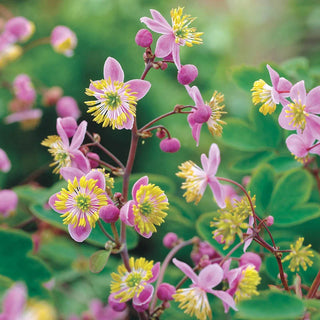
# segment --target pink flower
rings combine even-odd
[[[73,55],[73,51],[77,44],[77,38],[74,32],[69,29],[68,27],[64,26],[56,26],[53,30],[51,34],[51,44],[56,52],[63,54],[69,57]]]
[[[3,149],[0,148],[0,171],[4,172],[8,172],[11,168],[11,163],[6,153]]]
[[[15,211],[18,203],[18,197],[17,195],[14,191],[10,190],[1,190],[0,193],[0,200],[1,198],[0,205],[0,214],[4,216],[5,217],[6,217],[11,214],[10,213]]]
[[[36,92],[29,76],[25,74],[20,74],[14,79],[13,83],[13,87],[15,94],[16,97],[20,100],[31,105],[35,102],[36,98]]]
[[[8,20],[5,26],[5,32],[10,34],[13,38],[15,42],[19,41],[24,42],[28,40],[32,35],[34,33],[35,27],[34,23],[30,21],[25,18],[20,16],[21,17],[15,17]]]
[[[144,176],[135,183],[132,189],[132,194],[133,200],[128,201],[120,210],[120,219],[128,225],[130,226],[134,226],[135,230],[145,238],[150,238],[153,232],[157,232],[155,225],[159,226],[164,222],[164,218],[168,215],[163,211],[168,209],[168,200],[164,192],[158,187],[153,184],[149,184],[148,176]]]
[[[93,120],[98,123],[102,123],[102,127],[111,126],[112,128],[123,129],[132,129],[135,117],[137,101],[144,97],[152,85],[148,81],[136,79],[128,81],[124,83],[124,73],[118,61],[113,58],[109,57],[105,60],[104,69],[104,79],[91,82],[90,86],[86,91],[86,95],[95,97],[97,101],[87,101],[86,103],[89,107],[88,112],[93,114],[94,118]]]
[[[189,265],[174,258],[173,262],[185,275],[191,279],[192,284],[189,288],[176,290],[178,291],[173,296],[174,300],[180,303],[179,307],[185,309],[185,313],[192,315],[194,314],[199,319],[206,319],[207,317],[211,317],[211,311],[207,296],[207,293],[212,294],[221,299],[224,304],[236,310],[235,303],[232,297],[229,293],[219,290],[213,290],[212,288],[216,287],[224,279],[224,273],[222,268],[217,264],[210,264],[200,271],[198,276]]]
[[[21,126],[24,130],[27,130],[35,128],[39,123],[43,113],[41,109],[29,109],[24,111],[16,112],[11,114],[5,118],[5,123],[9,124],[17,122],[20,122]]]
[[[176,174],[179,177],[187,179],[182,185],[182,189],[186,189],[184,196],[187,202],[195,201],[196,205],[200,201],[208,184],[212,191],[215,199],[217,203],[220,208],[224,208],[226,206],[225,201],[225,196],[223,187],[215,176],[217,172],[220,161],[220,151],[217,144],[212,144],[209,151],[209,158],[204,154],[201,155],[201,162],[203,169],[201,168],[191,161],[188,161],[180,165],[179,168],[181,171]]]
[[[64,96],[57,101],[56,109],[58,116],[63,118],[66,117],[72,117],[77,120],[80,117],[81,113],[79,109],[78,105],[75,99],[69,96]]]
[[[179,71],[178,72],[177,78],[180,84],[185,85],[187,85],[194,81],[197,78],[198,74],[198,70],[196,66],[191,64],[186,64],[188,65],[183,65]]]
[[[311,131],[310,135],[313,135],[315,139],[320,139],[320,118],[316,115],[320,113],[320,86],[313,88],[307,95],[305,87],[304,81],[300,81],[293,86],[290,91],[290,99],[294,102],[290,103],[288,102],[284,106],[279,116],[279,123],[281,127],[287,130],[297,130],[298,133],[301,133],[305,131]]]
[[[170,13],[172,21],[172,27],[158,11],[151,9],[150,11],[153,19],[147,17],[143,17],[139,20],[146,24],[148,28],[155,32],[162,34],[159,38],[156,45],[155,54],[157,57],[162,58],[172,54],[174,62],[179,70],[181,66],[179,54],[180,47],[185,45],[190,47],[194,44],[201,44],[203,40],[199,37],[204,33],[198,32],[197,33],[195,28],[189,26],[195,18],[193,18],[189,15],[183,15],[183,8],[178,7],[177,9],[172,9]]]
[[[160,149],[164,152],[170,153],[174,153],[178,151],[180,148],[181,147],[180,142],[178,139],[174,138],[165,138],[167,139],[163,139],[160,143]]]

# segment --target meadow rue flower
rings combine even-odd
[[[172,27],[158,11],[151,9],[150,11],[153,19],[146,17],[142,17],[140,21],[146,24],[148,28],[155,32],[162,34],[159,38],[156,45],[155,54],[158,58],[163,58],[172,53],[174,63],[177,65],[178,69],[180,69],[179,47],[185,45],[189,47],[193,46],[193,44],[202,44],[202,39],[200,38],[203,33],[201,32],[196,32],[196,28],[189,26],[195,19],[188,15],[183,15],[183,8],[179,7],[175,9],[172,9],[170,13],[172,22]]]
[[[14,191],[10,190],[0,190],[0,200],[1,198],[0,205],[0,215],[6,217],[8,216],[15,211],[18,203],[18,197],[16,193]]]
[[[137,44],[138,45],[145,48],[150,47],[153,41],[152,35],[150,31],[146,29],[140,29],[137,33],[135,39],[135,41]]]
[[[49,204],[53,210],[61,214],[64,224],[67,224],[70,235],[75,241],[80,242],[84,241],[89,236],[91,231],[99,217],[99,209],[112,203],[105,192],[105,178],[103,173],[97,170],[93,170],[80,178],[75,176],[73,180],[68,180],[68,184],[67,189],[63,189],[49,198]]]
[[[315,256],[311,250],[307,250],[311,247],[311,243],[307,246],[302,246],[304,239],[303,237],[299,237],[295,244],[290,244],[290,247],[291,251],[283,260],[282,258],[282,262],[289,261],[290,261],[289,268],[292,272],[301,270],[300,269],[300,265],[304,271],[307,269],[307,265],[310,266],[314,263],[313,262],[310,258]]]
[[[23,42],[27,41],[32,35],[35,30],[35,24],[24,17],[18,16],[19,17],[10,18],[12,19],[8,20],[5,26],[5,32],[9,33],[13,38],[15,42],[19,42],[17,41]]]
[[[220,208],[225,208],[225,199],[224,190],[222,186],[218,180],[215,176],[219,166],[220,162],[220,151],[217,144],[212,144],[209,151],[209,158],[204,154],[201,155],[201,162],[203,169],[201,168],[191,161],[184,162],[179,166],[180,172],[176,173],[177,176],[187,180],[182,184],[182,189],[187,189],[183,196],[185,197],[187,202],[191,202],[194,201],[196,205],[200,201],[207,186],[209,184],[212,191],[215,199],[217,203]]]
[[[22,55],[23,51],[23,50],[20,46],[12,44],[6,44],[0,50],[0,68],[2,68],[4,67],[11,62],[16,60]]]
[[[54,157],[54,162],[49,166],[56,166],[52,172],[59,174],[61,168],[68,167],[75,167],[81,170],[86,173],[90,170],[90,165],[88,160],[79,149],[84,139],[86,131],[87,125],[87,121],[82,121],[74,134],[70,144],[68,136],[63,127],[61,118],[57,118],[57,131],[59,135],[48,136],[48,137],[40,143],[49,148],[49,153]]]
[[[131,271],[128,271],[123,264],[118,267],[118,273],[112,273],[111,276],[113,280],[111,283],[111,293],[114,294],[114,298],[121,302],[125,302],[133,298],[133,305],[140,306],[149,303],[152,297],[154,291],[153,287],[150,283],[154,282],[158,276],[160,267],[160,263],[153,264],[153,261],[148,261],[144,258],[135,259],[132,256],[129,260],[129,263]]]
[[[197,276],[190,266],[174,258],[173,262],[185,275],[191,279],[192,283],[191,288],[179,289],[173,296],[174,300],[180,303],[178,308],[185,309],[185,312],[191,316],[195,315],[196,319],[205,320],[207,317],[212,318],[211,309],[207,297],[207,293],[213,294],[229,306],[235,310],[237,310],[233,299],[229,293],[219,290],[213,290],[212,288],[217,286],[223,279],[223,269],[217,264],[213,264],[206,266]]]
[[[178,73],[177,78],[179,83],[183,85],[187,85],[194,81],[197,78],[198,74],[198,70],[196,66],[191,64],[189,64],[181,66],[180,70],[178,70]]]
[[[25,110],[20,112],[16,112],[7,116],[4,120],[6,124],[10,124],[12,123],[19,122],[23,130],[27,130],[34,129],[39,123],[43,113],[41,109],[28,109],[30,110]]]
[[[4,172],[8,172],[11,168],[11,163],[6,153],[3,149],[0,148],[0,171]]]
[[[29,76],[25,74],[20,74],[14,79],[13,84],[13,89],[16,97],[20,100],[28,104],[28,105],[32,105],[35,102],[36,98],[36,92]]]
[[[239,265],[240,267],[243,266],[250,264],[254,265],[256,270],[259,271],[262,263],[261,257],[257,254],[252,252],[247,252],[243,254],[242,254],[239,261]]]
[[[205,256],[210,260],[221,257],[219,253],[207,242],[206,241],[202,241],[198,244],[194,245],[193,249],[190,256],[192,260],[195,265],[198,265],[201,259]]]
[[[95,97],[97,101],[89,101],[85,102],[89,107],[88,112],[93,114],[95,122],[102,123],[103,127],[111,126],[112,128],[123,129],[132,129],[136,112],[136,107],[137,101],[144,97],[152,85],[148,81],[136,79],[128,81],[124,83],[124,73],[118,61],[113,58],[109,57],[105,60],[104,69],[104,79],[91,82],[90,86],[86,90],[86,95]]]
[[[279,116],[278,120],[281,127],[287,130],[296,130],[301,133],[308,129],[311,133],[316,139],[320,139],[320,117],[316,115],[320,113],[320,86],[313,88],[307,95],[305,87],[304,81],[300,81],[293,86],[290,91],[290,98],[292,101],[291,103],[287,102],[284,106]]]
[[[261,79],[254,82],[253,88],[251,89],[252,93],[252,100],[255,106],[256,104],[263,103],[259,110],[263,115],[272,114],[275,110],[277,104],[281,103],[285,105],[288,102],[285,98],[289,96],[290,90],[292,86],[291,82],[286,79],[282,77],[280,78],[279,74],[268,65],[267,64],[267,69],[268,69],[272,85],[272,86],[268,85],[266,82]]]
[[[160,149],[164,152],[170,153],[174,153],[178,151],[179,150],[181,146],[179,140],[175,138],[165,138],[167,139],[163,139],[160,143]]]
[[[164,221],[164,219],[167,215],[166,211],[169,205],[168,200],[163,190],[153,184],[148,184],[149,180],[147,176],[144,176],[135,183],[132,189],[132,194],[133,200],[128,201],[121,209],[120,214],[120,219],[128,225],[130,226],[134,226],[135,230],[144,237],[149,238],[151,237],[152,233],[157,231],[156,226],[161,225]]]
[[[56,26],[52,31],[50,39],[51,43],[52,46],[55,51],[69,57],[73,55],[73,52],[77,44],[77,38],[74,32],[69,29],[68,27],[64,26]]]
[[[61,97],[57,102],[56,107],[56,111],[59,117],[63,117],[61,118],[68,117],[72,117],[76,119],[76,120],[80,117],[81,113],[79,109],[78,105],[76,101],[73,97],[67,96],[63,96],[65,97]]]
[[[199,144],[200,134],[203,123],[207,123],[209,131],[213,136],[221,136],[222,132],[222,125],[227,123],[221,120],[221,116],[225,113],[223,110],[225,106],[222,104],[224,98],[222,94],[215,91],[209,103],[204,103],[203,99],[199,90],[196,86],[191,87],[185,86],[190,96],[194,101],[196,110],[192,111],[188,116],[188,122],[190,127],[192,131],[192,135],[197,143],[197,147]]]

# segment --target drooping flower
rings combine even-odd
[[[220,208],[225,208],[225,199],[223,187],[215,176],[219,166],[220,162],[220,151],[217,144],[212,144],[209,151],[209,158],[204,154],[201,155],[201,162],[203,169],[201,168],[191,161],[184,162],[178,167],[181,171],[176,174],[179,177],[186,179],[186,180],[182,185],[182,189],[187,189],[183,196],[185,197],[187,202],[191,202],[194,201],[196,205],[200,201],[207,186],[209,184],[212,191],[215,199],[217,203]]]
[[[43,113],[41,109],[26,109],[28,110],[18,111],[20,112],[15,112],[7,116],[4,120],[6,124],[10,124],[12,123],[19,122],[23,130],[30,130],[35,128],[39,123],[41,119]]]
[[[288,97],[291,89],[292,85],[288,80],[282,77],[280,78],[278,73],[274,70],[267,64],[267,69],[268,69],[272,85],[272,86],[268,85],[265,81],[261,79],[254,82],[253,88],[251,89],[252,93],[252,100],[255,106],[256,104],[263,103],[259,110],[263,115],[271,114],[275,111],[276,105],[280,103],[285,104],[287,103],[286,97]]]
[[[310,134],[316,139],[320,139],[320,117],[316,115],[320,113],[320,86],[313,88],[307,95],[305,87],[304,81],[300,81],[293,86],[290,91],[290,98],[292,101],[291,103],[287,102],[284,106],[279,116],[278,120],[281,127],[287,130],[297,130],[298,133],[301,133],[305,131],[310,131]]]
[[[303,237],[299,237],[295,244],[291,244],[290,247],[291,251],[283,260],[282,258],[282,262],[289,261],[290,261],[289,268],[292,272],[301,270],[300,269],[300,265],[304,271],[305,270],[307,269],[307,265],[310,266],[313,264],[313,261],[309,258],[314,256],[313,252],[311,250],[307,250],[311,247],[311,243],[307,246],[302,246],[304,239]]]
[[[221,118],[222,114],[227,113],[223,110],[225,106],[222,104],[224,98],[222,94],[215,91],[209,103],[204,103],[203,99],[199,90],[196,86],[190,87],[186,86],[188,92],[190,96],[194,101],[196,110],[191,112],[188,116],[188,121],[189,125],[192,130],[192,135],[197,143],[197,147],[199,144],[200,134],[203,123],[206,122],[208,126],[209,132],[214,136],[221,136],[222,132],[222,125],[226,124]],[[208,113],[208,117],[202,122],[201,122],[196,118],[197,114],[201,109],[206,109]]]
[[[104,69],[104,79],[91,82],[90,86],[86,90],[86,95],[95,97],[96,101],[89,101],[85,102],[89,107],[88,112],[93,114],[94,118],[93,120],[98,123],[102,123],[103,127],[111,126],[112,128],[123,129],[131,129],[133,125],[136,112],[136,107],[137,101],[144,97],[152,85],[148,81],[136,79],[128,81],[124,83],[124,73],[118,61],[113,58],[109,57],[105,60]]]
[[[185,309],[185,312],[191,316],[195,315],[197,319],[206,320],[207,317],[212,318],[211,310],[206,293],[210,293],[221,299],[226,304],[237,311],[233,298],[226,292],[219,290],[213,290],[212,288],[217,286],[222,281],[224,276],[222,268],[217,264],[213,264],[206,266],[197,276],[189,265],[176,259],[173,259],[173,263],[188,277],[192,280],[192,284],[190,288],[178,289],[176,293],[173,296],[174,300],[180,303],[178,308]]]
[[[114,298],[121,302],[125,302],[133,298],[133,304],[140,306],[150,302],[153,294],[154,288],[150,283],[154,282],[157,278],[159,273],[160,263],[153,265],[153,261],[148,261],[144,258],[134,259],[132,256],[129,260],[129,264],[131,271],[128,271],[123,264],[118,267],[118,273],[112,273],[111,276],[113,280],[111,283],[111,293],[114,294]]]
[[[79,149],[84,139],[86,131],[87,125],[87,121],[82,121],[74,134],[70,144],[68,136],[64,129],[62,125],[62,119],[58,117],[57,122],[57,131],[59,135],[48,136],[41,144],[49,148],[48,150],[53,157],[55,161],[49,166],[56,166],[52,172],[59,174],[61,168],[68,167],[75,167],[81,170],[86,173],[90,170],[90,165],[88,160]]]
[[[177,7],[179,8],[172,9],[170,13],[172,22],[172,27],[158,11],[151,9],[150,11],[153,19],[146,17],[142,17],[140,21],[146,24],[152,31],[162,34],[159,38],[156,45],[155,54],[157,57],[162,58],[172,54],[174,62],[179,70],[181,66],[179,54],[180,47],[185,45],[189,47],[193,46],[193,44],[202,44],[201,36],[204,32],[196,32],[196,28],[189,26],[195,19],[188,15],[183,15],[183,8]]]
[[[157,231],[155,226],[161,225],[164,221],[164,219],[167,215],[166,211],[169,205],[168,200],[163,190],[153,184],[148,184],[149,180],[147,176],[144,176],[135,183],[132,189],[132,194],[133,200],[128,201],[121,209],[120,214],[121,220],[130,226],[133,226],[138,233],[147,238],[151,237],[152,233]]]
[[[80,242],[84,241],[89,235],[92,229],[99,218],[99,212],[100,208],[111,203],[105,191],[105,178],[103,173],[98,170],[92,170],[89,173],[82,177],[76,176],[71,181],[69,178],[67,189],[63,189],[49,198],[49,204],[53,210],[61,214],[63,219],[63,223],[68,225],[68,230],[71,236],[75,241]],[[70,173],[68,170],[66,177]]]
[[[67,27],[65,26],[56,26],[52,31],[50,40],[53,48],[56,52],[63,54],[68,57],[72,56],[75,48],[77,44],[77,38],[74,32]]]
[[[18,99],[28,104],[28,105],[32,105],[35,102],[36,98],[36,92],[29,76],[25,74],[20,74],[14,79],[13,83],[13,87],[15,95]]]
[[[5,25],[5,32],[9,33],[11,35],[14,42],[19,42],[17,41],[23,42],[27,41],[32,35],[35,30],[35,24],[24,17],[18,16],[19,17],[10,18]]]
[[[11,163],[6,153],[3,149],[0,148],[0,171],[4,172],[8,172],[11,168]]]
[[[81,111],[80,111],[76,100],[72,97],[68,96],[63,96],[65,97],[62,97],[57,101],[56,110],[59,117],[72,117],[76,119],[76,120],[80,117],[81,113]]]

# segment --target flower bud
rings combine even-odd
[[[56,26],[52,31],[50,40],[52,46],[55,51],[69,57],[73,55],[73,51],[77,44],[77,38],[74,32],[72,31],[67,27],[63,26]]]
[[[102,220],[107,223],[112,223],[117,221],[119,217],[120,212],[119,208],[114,205],[111,204],[106,206],[101,207],[99,211],[99,215]]]
[[[158,299],[159,299],[163,301],[173,300],[173,299],[172,295],[176,293],[176,290],[174,286],[168,283],[163,283],[158,287],[157,294],[156,292]]]
[[[58,100],[62,97],[63,93],[63,89],[61,87],[55,86],[54,86],[45,91],[42,98],[42,104],[45,106],[52,106],[57,104]]]
[[[160,149],[164,152],[173,153],[177,152],[180,148],[180,143],[178,139],[174,138],[165,138],[167,139],[163,139],[160,143]]]
[[[166,131],[161,128],[159,128],[156,133],[156,135],[159,139],[163,139],[166,135]]]
[[[146,29],[140,29],[137,33],[135,39],[136,44],[140,46],[145,48],[150,47],[153,41],[153,39],[152,35],[150,31]]]
[[[194,121],[201,124],[202,123],[204,123],[208,121],[212,113],[212,111],[210,107],[206,105],[205,105],[198,107],[193,113],[193,117]]]
[[[5,26],[5,32],[10,34],[14,39],[14,42],[20,41],[23,42],[27,41],[32,35],[34,33],[35,27],[34,23],[30,21],[23,17],[19,16],[20,17],[15,17],[8,20]]]
[[[183,85],[187,85],[194,81],[197,77],[198,75],[198,70],[196,66],[189,64],[185,65],[184,64],[178,72],[177,78],[179,83]]]
[[[250,264],[254,265],[256,270],[259,272],[262,261],[259,255],[255,253],[251,252],[245,252],[240,258],[239,262],[239,266],[243,266],[249,264]]]
[[[166,70],[168,66],[169,65],[165,62],[162,62],[160,65],[161,70]]]
[[[6,217],[12,212],[15,211],[18,203],[18,197],[16,193],[14,191],[10,190],[1,190],[0,193],[0,200],[1,198],[0,205],[0,214]]]
[[[126,308],[126,303],[122,302],[122,303],[118,301],[120,300],[115,299],[115,293],[113,293],[109,295],[108,299],[108,303],[114,311],[120,312],[125,310]]]
[[[174,247],[178,240],[178,238],[177,234],[173,233],[174,232],[170,232],[166,234],[163,239],[163,245],[168,248],[170,249]]]
[[[72,117],[64,117],[66,118],[62,118],[60,123],[61,123],[62,126],[68,137],[69,138],[73,137],[74,134],[77,129],[78,126],[76,120]]]
[[[11,163],[6,153],[3,149],[0,148],[0,171],[4,172],[8,172],[11,168]]]
[[[92,169],[97,168],[99,166],[99,162],[92,159],[93,158],[97,160],[100,160],[100,158],[98,154],[92,152],[88,152],[87,155],[88,156],[90,165]]]
[[[78,105],[75,99],[69,96],[64,96],[58,100],[56,107],[56,109],[58,116],[63,118],[66,117],[72,117],[76,119],[78,119],[80,117],[81,113],[78,107]]]
[[[35,102],[36,98],[36,92],[31,81],[31,80],[28,75],[24,74],[20,74],[14,79],[13,83],[13,87],[15,94],[15,95],[18,99],[31,105]]]
[[[274,222],[274,217],[270,215],[265,219],[266,226],[267,225],[268,226],[272,226]]]

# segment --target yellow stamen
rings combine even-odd
[[[291,122],[288,124],[293,124],[293,126],[298,128],[302,130],[302,132],[305,128],[306,123],[306,119],[309,115],[305,110],[306,105],[302,105],[301,100],[297,101],[293,100],[294,102],[288,105],[289,110],[285,110],[286,114],[287,113],[286,117],[292,118]]]
[[[256,105],[260,103],[263,103],[259,110],[259,111],[265,115],[270,114],[271,114],[275,111],[276,107],[276,105],[272,97],[272,87],[267,84],[261,79],[256,81],[255,80],[253,88],[251,89],[252,93],[252,102]]]
[[[222,110],[226,107],[224,106],[226,105],[222,104],[224,101],[224,96],[223,94],[216,91],[215,90],[210,101],[208,104],[212,110],[211,116],[207,122],[208,128],[210,133],[214,136],[221,136],[222,134],[222,125],[226,125],[226,122],[220,119],[222,115],[228,113]]]

